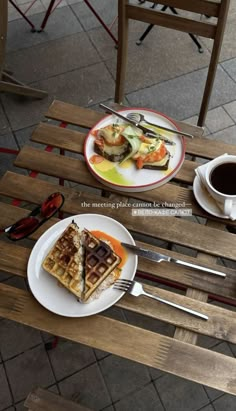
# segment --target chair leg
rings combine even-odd
[[[119,15],[118,24],[118,46],[117,59],[116,78],[115,99],[115,103],[122,104],[123,99],[124,95],[124,89],[126,70],[127,61],[128,43],[128,18],[124,16],[126,15],[125,10],[125,2],[118,1],[118,17]]]
[[[31,30],[32,32],[36,32],[35,26],[34,25],[21,10],[12,0],[9,0],[9,1],[12,5],[19,13],[27,22],[31,27]]]
[[[12,83],[7,81],[0,80],[0,92],[7,92],[19,95],[23,95],[29,97],[37,98],[41,99],[47,96],[48,94],[47,92],[40,90],[36,89],[23,85],[16,80]]]

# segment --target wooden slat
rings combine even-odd
[[[10,244],[4,241],[0,241],[0,266],[1,271],[5,272],[5,273],[17,275],[26,278],[27,265],[28,261],[31,251],[31,249],[26,248],[16,244],[17,243]]]
[[[171,301],[189,308],[203,313],[209,316],[209,320],[205,322],[200,319],[193,318],[187,314],[159,302],[142,297],[137,299],[127,295],[118,302],[117,306],[123,309],[126,309],[139,314],[145,313],[146,316],[180,327],[186,330],[190,333],[197,332],[208,336],[225,340],[232,343],[236,343],[236,322],[235,313],[216,306],[193,300],[193,294],[191,298],[168,291],[164,289],[152,286],[144,285],[144,289],[148,292],[161,298]],[[3,270],[7,266],[7,272],[21,276],[26,278],[27,264],[30,250],[18,246],[16,256],[12,253],[16,251],[13,244],[5,245],[0,241],[0,269]],[[7,256],[11,256],[11,261],[2,266],[3,254],[5,250]],[[24,253],[18,255],[21,250]]]
[[[210,268],[225,272],[227,275],[225,279],[208,274],[200,273],[199,271],[181,267],[175,264],[163,262],[159,264],[139,257],[138,272],[147,274],[156,279],[166,279],[174,283],[183,285],[187,287],[196,288],[221,297],[228,298],[232,300],[236,300],[236,281],[235,270],[217,265],[213,262],[205,262],[205,265]],[[21,247],[18,243],[7,243],[0,241],[0,269],[6,273],[18,275],[25,277],[26,275],[27,259],[29,256],[30,251]],[[9,224],[17,219],[27,215],[27,210],[20,209],[12,206],[11,207],[0,203],[0,224]],[[153,246],[149,244],[148,249],[162,253],[164,252],[171,257],[184,260],[191,263],[197,263],[196,258],[190,257],[176,252],[164,250],[159,247]],[[37,241],[41,234],[59,220],[52,219],[37,230],[37,231],[29,237]],[[138,246],[147,247],[147,244],[137,241]],[[16,249],[16,258],[12,258],[14,246]],[[70,208],[70,200],[67,207]],[[4,213],[8,210],[8,214]]]
[[[51,105],[45,116],[52,119],[60,121],[83,127],[90,128],[92,127],[99,121],[104,117],[104,113],[100,113],[93,110],[79,107],[71,104],[65,103],[55,100]]]
[[[132,197],[138,200],[137,203],[141,200],[145,199],[145,202],[150,202],[154,204],[171,204],[176,203],[180,204],[184,204],[192,209],[193,214],[196,215],[207,218],[216,219],[219,221],[218,217],[211,216],[200,207],[197,203],[194,197],[192,190],[188,189],[175,185],[167,183],[163,186],[157,189],[153,190],[143,193],[133,193]],[[3,179],[3,184],[1,184],[4,193],[10,197],[14,198],[18,198],[21,194],[24,189],[25,184],[31,184],[31,180],[27,180],[28,177],[24,177],[21,175],[9,172],[7,172]],[[236,225],[236,221],[231,221],[227,223],[231,225]],[[93,199],[88,197],[87,200],[91,202]],[[220,222],[224,223],[224,219],[220,219]],[[123,194],[127,197],[127,192]],[[97,199],[94,197],[94,201]]]
[[[154,10],[145,8],[138,6],[130,4],[126,6],[127,10],[127,18],[148,23],[174,29],[188,33],[192,32],[191,33],[208,38],[214,39],[216,32],[216,25],[210,22],[205,22],[197,21],[186,18],[180,16],[170,15],[164,12]]]
[[[41,388],[36,388],[29,394],[24,403],[24,406],[28,408],[33,411],[88,411],[92,411],[91,409],[83,406],[79,404],[66,399],[56,394]]]
[[[51,146],[67,150],[76,153],[83,154],[84,150],[84,143],[86,134],[72,130],[62,128],[44,123],[40,123],[38,127],[34,131],[31,138],[32,141]],[[212,159],[227,152],[233,155],[236,155],[236,145],[228,144],[220,141],[212,140],[206,138],[202,139],[202,138],[195,137],[194,139],[186,139],[186,153],[189,154],[207,159]]]
[[[202,138],[196,138],[189,140],[191,139],[186,139],[186,152],[195,156],[200,157],[207,159],[212,159],[225,153],[231,154],[232,155],[236,155],[236,145],[226,143],[222,141],[218,141],[209,139],[207,138],[208,137],[200,139]],[[223,136],[223,131],[222,134]]]
[[[163,262],[159,265],[153,262],[139,258],[139,271],[151,274],[157,277],[169,279],[171,281],[183,284],[190,287],[202,289],[210,293],[234,299],[236,298],[235,270],[231,270],[227,268],[222,268],[215,264],[209,264],[209,267],[225,271],[227,275],[223,282],[221,278],[209,275],[204,275],[192,270]],[[37,181],[24,176],[18,176],[13,173],[8,173],[12,179],[7,178],[0,181],[0,192],[14,195],[14,193],[21,194],[23,199],[27,201],[32,201],[38,204],[42,202],[45,197],[54,191],[54,186],[44,181]],[[91,202],[94,196],[81,198],[80,193],[67,188],[61,188],[66,200],[64,206],[64,210],[69,213],[74,214],[83,213],[84,209],[81,205],[81,201]],[[17,219],[27,215],[27,210],[0,203],[0,222],[1,226],[6,226],[12,223]],[[36,239],[57,220],[52,218],[38,230],[32,238]],[[182,257],[188,262],[196,263],[196,259],[188,256],[180,256],[182,255],[168,250],[169,255],[178,259]],[[10,265],[12,251],[3,249],[2,261],[7,261]],[[148,247],[159,252],[164,252],[161,248],[150,246]],[[14,187],[20,190],[14,192]],[[13,185],[12,192],[10,186]]]
[[[236,298],[236,285],[235,270],[224,268],[224,270],[227,274],[227,277],[222,284],[222,279],[216,279],[215,276],[204,275],[192,270],[171,264],[163,263],[159,266],[155,263],[143,259],[139,259],[139,270],[159,277],[168,279],[177,283],[185,284],[187,286],[202,289],[213,294],[231,298]],[[24,200],[33,202],[37,204],[41,203],[45,197],[55,190],[55,185],[44,181],[32,179],[28,177],[8,172],[0,182],[0,192],[11,197],[20,197]],[[64,206],[65,211],[71,214],[77,214],[85,211],[82,209],[81,204],[84,200],[88,204],[95,200],[100,200],[93,196],[86,194],[86,197],[81,197],[81,193],[61,186],[61,190],[66,199]],[[12,223],[21,217],[28,215],[26,210],[0,203],[0,222],[1,226],[6,226]],[[4,249],[2,259],[10,264],[12,251]],[[43,234],[41,230],[49,227],[51,222],[58,221],[53,219],[42,226],[42,228],[36,232],[33,238],[37,239],[39,234]],[[179,259],[181,258],[181,254],[168,250],[168,254],[173,257]],[[188,256],[183,256],[188,262],[196,263],[196,259]],[[215,264],[209,264],[210,268],[221,270],[221,267]],[[159,252],[163,252],[162,248],[150,246],[149,247]],[[204,283],[202,280],[204,277]]]
[[[4,317],[55,335],[109,352],[114,354],[179,376],[236,395],[235,367],[236,360],[225,355],[189,344],[149,331],[99,315],[78,319],[66,318],[52,314],[37,303],[27,291],[19,290],[4,284],[0,284],[0,315]]]
[[[79,153],[83,153],[83,147],[85,136],[83,133],[76,131],[68,129],[61,128],[57,126],[46,124],[48,123],[40,123],[34,131],[31,137],[31,140],[43,144],[67,150],[72,152]]]
[[[44,174],[63,178],[72,181],[104,189],[104,185],[98,182],[90,173],[85,163],[81,160],[46,152],[29,146],[24,146],[15,160],[14,164],[19,167],[40,172]],[[175,180],[181,181],[182,183],[191,184],[195,176],[194,170],[198,167],[199,164],[192,161],[185,160],[182,167],[175,177]]]
[[[236,236],[230,233],[224,232],[221,235],[221,241],[216,250],[215,244],[219,230],[212,229],[190,221],[172,217],[163,217],[155,218],[155,224],[154,226],[152,217],[146,217],[132,216],[132,219],[130,218],[131,214],[129,208],[123,208],[121,213],[117,213],[117,208],[105,207],[107,216],[108,215],[118,220],[130,230],[144,234],[148,234],[153,237],[199,250],[215,255],[235,260],[234,243],[236,247]],[[86,208],[79,202],[74,213],[89,212],[93,213],[98,211],[91,203],[87,204]],[[2,187],[0,191],[1,192],[5,189]],[[99,202],[101,202],[101,198],[99,198]],[[71,162],[74,159],[70,159]]]
[[[105,113],[97,112],[93,110],[83,108],[83,109],[75,105],[73,105],[56,100],[50,106],[48,111],[45,116],[52,119],[65,122],[79,126],[83,126],[87,128],[91,128],[107,114]],[[178,121],[173,119],[173,120],[181,130],[191,134],[200,138],[205,130],[201,127],[195,126],[184,122]],[[112,104],[116,110],[128,109],[130,107],[126,107],[116,104]],[[82,120],[79,118],[82,114]]]
[[[219,1],[200,0],[196,0],[193,2],[188,1],[184,0],[148,0],[152,3],[154,3],[169,6],[167,7],[172,7],[194,13],[217,17],[219,14],[220,5]]]

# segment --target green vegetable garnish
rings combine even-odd
[[[122,134],[130,144],[131,146],[131,152],[119,163],[121,164],[127,160],[131,157],[136,153],[137,153],[140,147],[141,143],[139,136],[131,126],[128,126],[123,132]]]

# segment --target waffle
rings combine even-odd
[[[85,286],[84,290],[83,301],[87,301],[98,288],[102,291],[102,287],[100,287],[102,284],[118,265],[120,263],[121,259],[111,248],[108,244],[102,241],[95,237],[92,233],[85,229],[83,231],[83,242],[85,253]]]
[[[108,244],[100,240],[87,230],[80,231],[76,223],[72,222],[61,235],[52,248],[44,260],[42,265],[45,270],[56,278],[64,286],[71,292],[76,295],[81,302],[88,302],[93,300],[93,297],[98,298],[102,290],[110,286],[114,279],[114,271],[122,259],[114,252]],[[108,279],[109,273],[111,278]]]
[[[76,224],[73,221],[66,229],[54,245],[46,257],[43,262],[43,268],[52,275],[65,287],[79,298],[83,298],[84,282],[84,254],[82,244],[82,234]]]

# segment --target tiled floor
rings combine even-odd
[[[2,319],[0,323],[0,411],[24,410],[23,400],[33,387],[39,385],[97,410],[138,411],[236,411],[236,397],[187,381],[109,354],[61,339],[57,348],[46,352],[44,343],[53,337],[46,334]],[[54,98],[84,106],[97,107],[98,103],[111,101],[114,96],[116,52],[113,41],[103,29],[82,0],[63,0],[49,19],[45,33],[31,33],[30,28],[13,7],[9,7],[9,16],[7,65],[20,80],[48,91],[49,96],[41,101],[23,99],[12,95],[1,95],[0,106],[0,146],[16,148],[27,142],[34,127],[43,117],[44,112]],[[127,104],[155,108],[179,119],[195,122],[209,59],[210,42],[203,39],[204,53],[200,55],[188,35],[172,32],[166,29],[153,29],[141,47],[137,47],[135,41],[145,28],[145,24],[137,23],[131,25],[126,93]],[[231,0],[231,7],[216,80],[206,123],[206,137],[229,141],[235,145],[236,123],[236,43],[235,38],[236,0]],[[116,15],[117,0],[90,0],[107,23],[111,23]],[[210,338],[201,337],[200,344],[231,356],[236,356],[236,347]],[[41,23],[49,0],[38,0],[28,14],[38,28]],[[126,313],[114,308],[107,315],[117,315],[120,320],[137,324],[144,320],[136,314]],[[173,328],[150,319],[145,321],[146,327],[169,335],[173,335]],[[12,168],[13,156],[0,155],[0,175]],[[10,278],[2,273],[0,279],[5,282],[26,287],[22,280]],[[30,2],[26,0],[15,0],[25,11]]]

